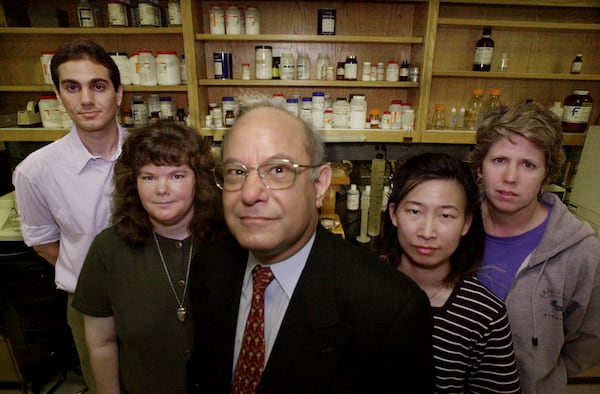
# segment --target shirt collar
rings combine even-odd
[[[316,236],[316,231],[304,246],[293,255],[286,259],[276,263],[265,265],[271,268],[275,278],[289,298],[291,297],[299,280],[301,274],[305,266]],[[263,265],[250,251],[249,255],[243,283],[244,287],[249,284],[251,277],[251,272],[256,265]]]
[[[70,132],[65,138],[68,138],[72,148],[72,156],[77,168],[77,173],[80,174],[85,168],[90,161],[100,159],[105,160],[101,157],[92,155],[84,145],[79,136],[76,126],[73,126]],[[117,126],[119,137],[119,143],[114,155],[110,162],[115,162],[122,152],[122,146],[127,134],[120,124],[117,121]]]

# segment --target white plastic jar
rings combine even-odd
[[[142,0],[138,2],[138,17],[139,23],[141,27],[161,27],[160,13],[158,5],[151,1],[147,0]]]
[[[51,95],[43,95],[39,97],[39,106],[41,117],[42,123],[44,128],[62,128],[62,115],[60,109],[60,104],[55,94]]]
[[[159,98],[160,104],[160,118],[163,119],[171,119],[169,118],[175,119],[175,106],[173,102],[171,97],[167,96],[164,96]]]
[[[272,46],[260,45],[255,47],[255,75],[256,79],[265,80],[272,79]]]
[[[181,80],[180,63],[176,51],[157,51],[156,59],[157,85],[181,85]]]
[[[287,98],[285,107],[288,112],[295,116],[299,116],[298,102],[298,98]]]
[[[218,4],[213,4],[210,9],[209,13],[210,21],[210,34],[225,34],[225,15],[223,10]]]
[[[129,60],[127,53],[123,52],[114,52],[109,54],[117,66],[119,70],[120,76],[120,81],[122,85],[129,85],[132,83],[131,72],[131,68]]]
[[[391,129],[395,129],[397,130],[401,129],[402,123],[402,102],[401,100],[393,99],[389,108],[389,109],[391,116]]]
[[[156,61],[151,51],[143,50],[139,52],[139,84],[143,86],[153,86],[157,85],[157,78]]]
[[[41,51],[41,55],[40,60],[42,71],[45,83],[51,85],[53,84],[51,76],[50,64],[53,57],[56,52],[55,50],[49,50],[47,51]]]
[[[242,34],[241,27],[241,11],[237,6],[233,5],[228,5],[225,14],[225,20],[226,34]]]
[[[400,69],[398,61],[392,60],[390,62],[389,60],[386,70],[386,81],[392,82],[396,82],[399,81],[399,75]]]
[[[134,85],[138,85],[140,84],[139,75],[139,51],[135,51],[129,59],[131,78],[131,83]]]
[[[352,99],[350,105],[350,119],[349,124],[350,128],[355,129],[364,129],[366,126],[367,104],[366,100],[364,95],[355,95]]]
[[[245,34],[251,35],[255,35],[260,34],[260,14],[256,6],[250,5],[252,6],[248,6],[245,12]]]

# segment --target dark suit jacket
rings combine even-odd
[[[258,389],[258,393],[384,393],[393,392],[416,393],[431,393],[433,388],[432,320],[428,299],[415,283],[403,274],[390,268],[367,251],[330,233],[319,226],[315,242],[284,317]],[[231,393],[231,387],[235,333],[242,282],[248,253],[236,244],[208,245],[197,253],[191,273],[190,296],[195,318],[195,343],[188,371],[190,392],[211,393]]]

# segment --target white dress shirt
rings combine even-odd
[[[316,236],[316,231],[306,244],[295,254],[283,261],[267,265],[273,272],[274,278],[265,291],[265,307],[264,312],[265,316],[265,364],[267,362],[289,303],[301,274],[304,268]],[[241,347],[242,339],[251,304],[253,290],[252,271],[255,266],[262,263],[250,252],[243,280],[235,339],[232,376],[236,375],[235,370]]]

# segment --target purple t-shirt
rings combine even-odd
[[[548,206],[548,215],[544,221],[539,225],[531,230],[518,236],[506,237],[499,237],[486,234],[485,241],[485,247],[483,259],[478,275],[478,279],[499,298],[504,300],[519,268],[525,259],[538,245],[545,231],[551,212],[551,207]]]

